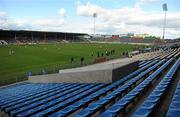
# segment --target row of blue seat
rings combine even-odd
[[[13,96],[13,97],[19,97],[19,95],[21,94],[20,92],[15,93],[16,91],[20,91],[25,93],[27,91],[31,89],[33,91],[33,89],[36,89],[37,87],[41,87],[41,85],[38,86],[33,86],[32,84],[27,84],[27,85],[19,85],[20,86],[14,87],[14,88],[6,89],[1,91],[0,93],[1,93],[1,95],[7,95],[7,94]],[[33,87],[29,87],[29,86],[33,86]],[[28,87],[29,87],[29,88]]]
[[[22,82],[24,83],[20,83],[8,86],[0,88],[0,103],[4,102],[5,101],[9,100],[17,96],[13,95],[14,93],[14,88],[21,87],[24,85],[25,86],[29,84],[30,83]]]
[[[150,61],[147,61],[143,64],[139,65],[139,67],[141,67],[145,66],[150,63],[152,62],[152,60],[148,60]]]
[[[26,86],[25,90],[26,89],[29,88],[31,89],[31,87],[43,86],[43,87],[36,89],[36,93],[31,93],[35,91],[31,90],[29,92],[29,90],[26,91],[30,94],[26,95],[25,93],[24,96],[22,91],[21,94],[22,94],[21,97],[17,96],[19,97],[14,97],[11,95],[10,95],[12,99],[8,99],[4,98],[5,96],[6,95],[0,95],[3,97],[2,100],[4,100],[0,103],[0,107],[6,107],[18,104],[19,103],[24,103],[22,102],[27,101],[33,99],[34,99],[47,94],[60,89],[64,87],[70,86],[71,85],[75,85],[72,83],[65,83],[57,84],[55,83],[51,84],[53,83],[47,84],[37,84],[35,83],[34,85],[32,82],[30,86]],[[12,90],[15,92],[19,92],[19,90],[14,90],[16,91]],[[76,83],[77,85],[81,83]],[[10,92],[12,92],[11,89]]]
[[[51,96],[47,98],[45,98],[39,101],[32,103],[31,103],[20,108],[16,108],[11,110],[11,113],[15,112],[13,113],[19,113],[35,107],[42,104],[46,103],[55,99],[59,97],[61,97],[65,95],[73,92],[74,91],[78,90],[87,86],[90,86],[87,84],[82,84],[80,85],[74,84],[74,85],[65,87],[63,89],[63,86],[61,91],[63,91],[59,93],[59,94]],[[7,111],[12,108],[14,108],[14,106],[7,108],[4,109]],[[75,87],[73,86],[75,85]],[[24,103],[26,103],[25,101]]]
[[[113,105],[107,109],[106,110],[106,111],[99,116],[104,117],[102,116],[110,117],[114,117],[120,114],[124,115],[127,110],[126,109],[129,105],[135,102],[140,95],[141,97],[141,93],[142,95],[146,90],[147,89],[149,88],[154,80],[156,80],[157,76],[166,68],[170,65],[169,64],[173,61],[173,58],[172,58],[169,60],[164,64],[160,67],[148,77],[141,83],[126,95],[121,99],[118,101]]]
[[[170,105],[166,116],[169,117],[176,117],[180,116],[180,81],[179,81],[174,95],[172,101]]]
[[[6,108],[6,112],[7,110],[9,113],[9,110],[12,116],[13,115],[15,115],[22,112],[29,110],[44,104],[48,102],[50,102],[56,99],[61,98],[66,95],[70,95],[71,94],[75,91],[81,90],[82,89],[86,89],[86,87],[92,87],[97,85],[95,84],[88,84],[90,85],[86,84],[80,84],[82,85],[77,85],[74,87],[69,86],[71,87],[65,87],[60,91],[61,92],[55,95],[50,96],[47,98],[41,99],[43,100],[36,101],[27,105],[23,106],[24,107],[12,109],[10,107],[8,110],[8,108]],[[10,111],[9,109],[11,109]]]
[[[152,60],[152,61],[157,59],[163,55],[158,55],[148,60],[146,60],[140,61],[138,65],[139,65],[139,67],[145,66],[146,63]]]
[[[139,65],[141,65],[145,63],[146,61],[145,60],[140,62],[139,61]]]
[[[175,93],[173,97],[173,99],[170,105],[166,116],[169,117],[176,117],[180,116],[180,80],[179,82],[176,89]]]
[[[160,103],[161,100],[165,94],[172,81],[174,75],[178,69],[178,68],[180,64],[180,57],[171,68],[161,81],[151,93],[140,107],[133,113],[133,117],[147,117],[153,114],[153,113],[156,109]]]
[[[64,91],[69,91],[69,90],[74,88],[79,89],[80,86],[80,88],[87,85],[74,84],[72,85],[65,85],[62,87],[63,86],[57,88],[54,92],[54,90],[50,92],[47,94],[47,93],[44,95],[38,96],[38,97],[33,99],[32,97],[30,100],[24,99],[24,101],[20,100],[18,104],[17,102],[19,101],[13,103],[16,103],[14,104],[12,103],[1,107],[4,108],[5,108],[6,112],[7,112],[17,109],[21,107],[23,107],[27,105],[32,104],[36,102],[40,101],[44,99],[53,98],[51,97],[55,95],[59,95]]]
[[[94,84],[90,85],[80,89],[81,90],[74,91],[74,92],[63,96],[59,98],[53,100],[49,102],[39,106],[34,107],[36,108],[28,109],[27,111],[23,111],[22,113],[17,114],[17,117],[19,117],[30,116],[38,112],[43,110],[46,111],[53,111],[53,108],[50,108],[52,107],[56,108],[55,107],[61,108],[62,106],[62,108],[69,105],[70,104],[76,101],[81,99],[81,98],[85,97],[90,94],[95,92],[103,87],[107,85],[108,84],[104,84],[94,85],[94,86],[92,85]]]
[[[171,50],[170,52],[164,55],[160,55],[156,56],[153,58],[149,60],[141,62],[139,65],[139,67],[142,67],[146,65],[152,61],[157,60],[161,58],[164,58],[162,59],[166,58],[170,58],[175,55],[178,51],[176,53],[176,50]]]
[[[104,97],[97,101],[91,104],[86,108],[81,111],[76,115],[74,116],[79,117],[87,117],[92,115],[98,111],[102,109],[108,104],[113,101],[118,97],[122,97],[124,93],[125,94],[129,93],[128,92],[128,89],[131,89],[133,85],[137,85],[135,84],[140,80],[144,79],[144,75],[145,76],[149,73],[156,69],[158,67],[166,61],[164,60],[161,61],[154,65],[150,67],[146,70],[127,82],[128,83],[126,83],[111,93],[110,93]]]
[[[33,99],[36,99],[36,97],[41,97],[48,93],[50,93],[63,88],[66,87],[70,86],[70,87],[75,85],[65,84],[60,84],[55,86],[53,87],[55,88],[48,90],[47,90],[36,95],[25,98],[20,100],[14,101],[12,103],[12,101],[8,103],[2,104],[1,105],[1,109],[8,108],[8,107],[17,106],[15,105],[20,104]],[[75,87],[77,85],[76,83]]]
[[[0,87],[0,91],[1,93],[6,90],[13,88],[18,86],[25,85],[29,84],[29,82],[22,82],[18,83],[10,85]]]
[[[48,90],[53,89],[56,87],[57,87],[57,85],[51,84],[35,84],[32,83],[25,85],[22,87],[23,86],[17,87],[16,87],[6,90],[3,91],[7,93],[5,93],[1,94],[1,99],[0,106],[3,105],[5,105],[12,102],[20,100],[25,98],[30,97]],[[11,98],[5,98],[8,94],[10,97]],[[16,96],[15,96],[12,94],[16,94]]]
[[[63,113],[64,111],[63,116],[66,116],[71,113],[86,105],[87,105],[91,102],[97,99],[101,96],[112,90],[120,85],[134,76],[142,71],[146,69],[150,66],[156,63],[158,61],[155,61],[149,64],[145,67],[138,70],[123,78],[118,81],[117,82],[107,86],[108,87],[103,88],[96,92],[84,98],[79,101],[72,104],[72,105],[65,107],[67,108],[62,109],[62,111]],[[49,114],[48,111],[43,111],[41,112],[40,112],[34,115],[35,116],[44,116]],[[55,113],[55,115],[59,113],[62,113],[58,111],[58,112]],[[51,108],[55,109],[54,107]],[[52,117],[54,115],[53,113]],[[57,109],[59,110],[59,108]]]

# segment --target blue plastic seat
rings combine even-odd
[[[78,113],[78,115],[73,116],[76,117],[88,117],[90,115],[90,111],[86,109],[87,110],[80,111],[80,113]]]
[[[142,107],[147,109],[151,109],[155,107],[156,105],[156,103],[152,102],[148,102],[148,101],[144,103],[143,103]]]
[[[107,102],[107,100],[103,99],[105,100],[101,99],[103,100],[99,100],[97,103],[101,105],[105,105]]]
[[[180,109],[180,98],[179,101],[173,101],[173,102],[170,106],[170,108],[179,109]]]
[[[151,112],[152,111],[146,108],[142,108],[140,109],[134,113],[133,113],[132,117],[148,117]]]
[[[172,79],[171,75],[174,74],[176,70],[177,72],[177,66],[176,68],[177,64],[179,67],[179,63],[180,59],[179,57],[178,61],[176,61],[169,71],[164,77],[161,81],[152,92],[140,107],[134,112],[132,116],[135,117],[145,116],[145,117],[150,115],[153,110],[155,110],[158,104],[160,104],[161,98],[163,98],[163,96],[166,92],[167,91],[167,87],[168,87],[172,80]],[[157,70],[157,73],[160,73],[161,69],[162,70],[172,62],[173,58],[172,58],[169,60]],[[178,104],[174,105],[176,108],[180,105]],[[172,106],[170,106],[170,110],[167,112],[170,112],[172,108],[171,108]],[[179,111],[180,109],[178,110],[175,111]],[[173,105],[173,103],[171,104],[172,105]],[[173,73],[172,72],[173,70]],[[173,99],[174,101],[174,98]]]
[[[112,115],[117,115],[122,108],[123,110],[123,107],[118,105],[115,105],[110,108],[108,110],[109,113],[112,113]]]
[[[128,104],[130,102],[126,100],[122,100],[120,101],[119,101],[115,104],[122,106],[124,106]]]
[[[108,111],[106,111],[106,112],[99,115],[99,117],[115,117],[114,113],[112,113]]]
[[[97,104],[95,103],[89,106],[88,107],[87,109],[91,111],[92,110],[93,111],[99,108],[100,106],[100,104]]]
[[[70,112],[74,109],[70,107],[66,107],[68,108],[64,108],[61,112],[64,114],[65,114]]]
[[[170,109],[167,114],[166,117],[180,117],[180,110],[172,109]]]
[[[86,102],[77,102],[71,106],[74,108],[78,108],[83,104]]]
[[[49,116],[50,117],[60,117],[64,115],[61,113],[54,113]]]

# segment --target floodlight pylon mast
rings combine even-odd
[[[163,5],[163,11],[165,12],[164,15],[163,30],[163,34],[162,39],[165,39],[165,35],[166,23],[166,15],[168,10],[167,5],[165,2]]]
[[[97,13],[93,13],[94,23],[94,27],[93,34],[95,37],[95,20],[97,16]]]

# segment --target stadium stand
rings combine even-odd
[[[90,40],[96,41],[109,42],[114,42],[129,43],[144,43],[149,44],[147,43],[151,44],[149,43],[156,43],[161,44],[164,42],[162,40],[156,39],[147,39],[132,37],[120,37],[116,36],[118,37],[113,38],[115,37],[110,37],[106,38],[102,37],[95,37]]]
[[[71,41],[75,42],[84,41],[79,37],[82,37],[88,34],[82,33],[69,33],[63,32],[65,33],[61,32],[50,32],[34,31],[17,30],[0,30],[0,40],[3,40],[9,44],[21,44],[44,43],[62,42],[64,42],[65,39],[67,43],[68,42],[73,42]]]
[[[105,111],[101,116],[117,116],[120,112],[124,112],[123,113],[127,111],[125,110],[127,106],[131,103],[133,103],[133,101],[140,96],[141,96],[141,95],[145,90],[146,92],[146,88],[148,88],[158,75],[174,60],[172,59],[171,59],[164,64],[158,69],[147,78],[140,84],[125,96],[120,100],[112,106]]]
[[[48,90],[46,93],[46,91],[41,94],[39,94],[35,96],[33,96],[27,99],[28,98],[20,100],[13,103],[8,104],[5,106],[4,107],[2,106],[3,108],[7,108],[6,111],[8,111],[21,107],[37,101],[41,100],[53,95],[60,93],[62,91],[69,90],[67,89],[76,88],[74,89],[82,88],[82,86],[77,88],[78,87],[75,88],[75,86],[77,86],[78,85],[76,84],[74,85],[64,85],[60,87],[54,88],[52,90]],[[20,104],[25,101],[26,101],[26,103]],[[43,95],[47,93],[48,93],[48,95]],[[12,107],[10,106],[14,105],[16,106]],[[40,96],[42,97],[39,97]],[[36,98],[37,97],[39,98]]]
[[[141,105],[133,115],[133,117],[147,117],[151,115],[157,108],[156,108],[158,104],[160,104],[161,99],[165,94],[167,89],[172,81],[174,77],[173,77],[175,73],[176,73],[180,63],[180,58],[179,58],[169,71],[161,81],[158,85],[148,97],[142,105],[142,107]]]
[[[87,37],[91,37],[90,35],[83,33],[77,33],[59,32],[53,32],[37,31],[19,30],[0,30],[0,40],[4,40],[9,44],[20,44],[37,43],[46,43],[63,42],[80,42],[78,41],[85,42],[89,42],[87,43],[94,41],[111,42],[129,43],[136,43],[151,44],[157,42],[161,44],[164,41],[160,40],[156,40],[139,38],[130,37],[126,38],[122,37],[114,38],[106,38],[102,37],[98,38],[95,37],[91,38],[85,38]],[[62,41],[65,40],[67,41]]]
[[[174,94],[172,102],[167,113],[167,117],[176,117],[180,115],[180,108],[179,110],[180,104],[179,100],[180,96],[180,80],[179,82],[176,89],[175,94]]]
[[[118,115],[120,111],[125,112],[125,108],[131,103],[133,103],[133,99],[134,101],[136,97],[137,96],[142,93],[141,91],[145,90],[144,87],[145,87],[153,81],[161,72],[163,70],[173,61],[173,58],[172,58],[169,60],[158,69],[145,80],[134,89],[125,96],[119,101],[105,111],[101,116],[116,116]],[[92,104],[91,104],[86,108],[79,112],[76,116],[78,117],[82,116],[84,117],[91,116],[97,112],[99,109],[99,112],[101,108],[101,110],[105,110],[106,109],[102,109],[108,104],[106,103],[102,103],[103,101],[105,102],[109,102],[109,103],[117,99],[113,98],[107,98],[109,97],[113,97],[114,95],[115,94],[121,92],[126,88],[126,85],[129,86],[128,81],[125,85],[125,87],[121,86],[122,90],[119,90],[119,92],[118,91],[118,89],[113,92],[109,94],[105,97],[99,100]],[[175,54],[172,54],[168,57],[171,57]],[[158,64],[155,65],[159,66]],[[162,59],[161,63],[163,61]],[[132,79],[135,80],[135,79],[136,78]],[[118,97],[116,96],[115,96],[116,98]],[[130,82],[131,84],[131,81]],[[112,101],[109,101],[110,100]]]
[[[132,116],[137,117],[142,117],[153,116],[153,111],[158,109],[158,107],[161,103],[161,99],[164,98],[169,88],[179,69],[180,59],[179,57],[180,53],[180,49],[174,49],[170,50],[166,50],[168,54],[157,56],[149,60],[146,60],[139,63],[139,68],[135,71],[115,82],[110,84],[104,83],[27,83],[22,83],[3,88],[0,88],[0,116],[23,117],[65,117],[69,116],[82,117],[98,116],[105,117],[125,116],[130,108],[134,108],[134,104],[141,99],[142,95],[143,95],[147,92],[149,88],[153,86],[155,87],[143,101],[133,113]],[[168,117],[173,117],[179,115],[179,96],[180,82],[178,84],[167,114]],[[160,82],[157,81],[159,79]],[[153,85],[157,83],[157,85]]]
[[[102,100],[106,100],[109,103],[116,99],[118,95],[122,95],[123,93],[128,91],[129,87],[133,87],[131,86],[138,84],[138,80],[139,81],[143,79],[143,77],[163,63],[164,63],[165,60],[163,60],[159,62],[153,66],[148,69],[144,72],[141,73],[133,79],[131,80],[121,87],[113,92],[109,94],[105,97],[93,104],[89,106],[85,109],[79,113],[79,116],[83,116],[86,117],[90,115],[93,115],[96,111],[97,113],[98,109],[97,107],[101,107],[99,109],[106,106],[108,104],[106,103],[103,105],[98,102],[102,102]],[[122,110],[124,111],[125,106],[127,106],[130,102],[131,104],[131,98],[127,98],[126,96],[124,97],[114,105],[107,110],[107,111],[112,109],[111,108],[117,107],[118,108],[114,110],[118,111],[116,113],[118,114],[119,111]],[[123,107],[119,105],[121,104],[119,103],[123,103],[124,104]],[[111,97],[114,96],[114,98],[108,98]],[[126,99],[130,99],[128,100],[126,102]],[[136,97],[137,93],[136,95],[133,97]],[[115,115],[115,113],[112,113],[113,114]],[[110,116],[110,114],[107,115]],[[105,114],[107,113],[106,111]],[[120,96],[119,98],[121,98]]]
[[[86,105],[87,105],[91,102],[97,99],[111,91],[124,83],[126,83],[124,82],[130,79],[134,77],[133,76],[137,75],[137,74],[146,69],[150,66],[156,63],[156,62],[157,61],[153,62],[150,64],[140,69],[125,77],[117,82],[110,85],[96,92],[73,104],[63,109],[61,109],[63,110],[52,115],[52,116],[56,115],[55,116],[62,112],[64,114],[61,116],[66,116],[71,113]],[[47,115],[48,113],[48,111],[44,111],[44,112],[37,113],[37,115]]]

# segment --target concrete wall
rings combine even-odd
[[[112,70],[112,82],[114,82],[122,78],[122,77],[127,75],[138,69],[138,66],[139,62],[137,61],[138,62],[134,62],[129,64],[122,67],[116,68]]]
[[[88,71],[77,72],[67,73],[61,73],[46,75],[41,75],[33,76],[29,77],[29,81],[35,83],[55,83],[70,82],[74,83],[79,82],[81,83],[86,82],[90,83],[97,82],[112,82],[112,70],[106,69],[108,70],[104,70]]]
[[[122,66],[114,68],[113,67],[98,69],[94,69],[74,71],[62,72],[54,74],[45,75],[41,75],[33,76],[29,77],[29,82],[38,83],[56,83],[69,82],[74,83],[78,82],[82,83],[86,82],[87,83],[92,83],[96,82],[103,83],[107,83],[114,82],[118,80],[124,76],[132,72],[138,68],[138,62],[130,62],[132,63],[123,64]]]

